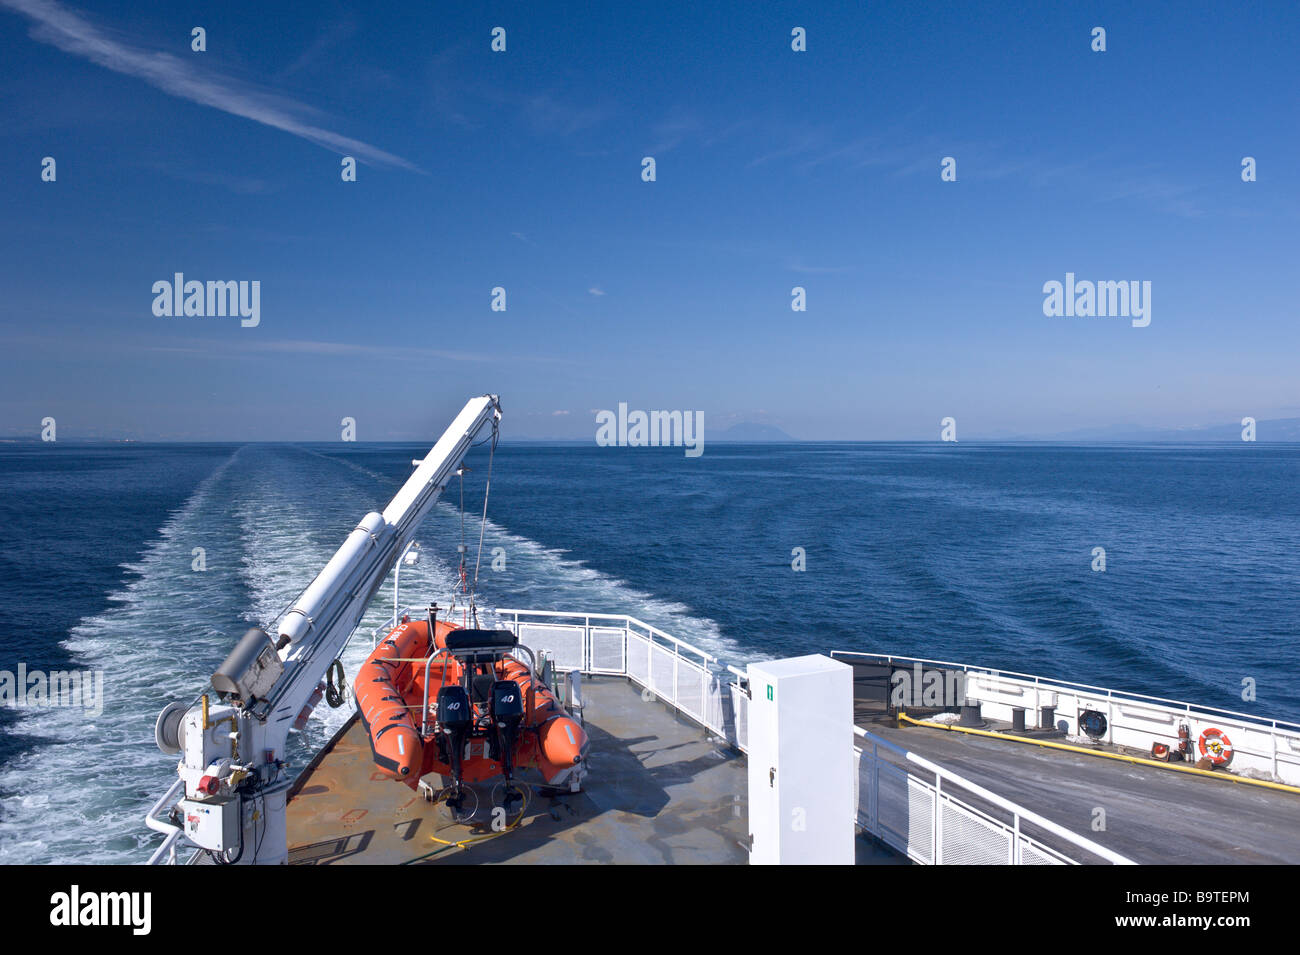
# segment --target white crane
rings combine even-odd
[[[147,815],[148,826],[169,836],[152,861],[174,856],[181,839],[209,852],[215,861],[228,864],[281,864],[287,862],[286,801],[291,781],[284,767],[285,746],[290,726],[313,707],[326,672],[360,622],[370,602],[486,424],[491,423],[494,441],[502,410],[496,395],[485,395],[469,401],[384,510],[366,515],[322,570],[278,622],[276,640],[257,627],[247,632],[211,680],[220,702],[211,702],[206,692],[195,705],[172,704],[160,714],[156,731],[159,746],[168,754],[181,754],[177,781]]]

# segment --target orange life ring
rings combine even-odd
[[[1233,747],[1227,736],[1220,730],[1216,728],[1208,728],[1199,735],[1198,748],[1201,755],[1216,765],[1225,765],[1231,762],[1233,754]]]

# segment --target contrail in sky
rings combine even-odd
[[[112,37],[74,11],[50,0],[0,0],[0,6],[22,13],[34,21],[31,37],[114,71],[139,78],[168,94],[270,126],[337,152],[379,165],[392,166],[418,172],[418,167],[404,159],[370,145],[303,121],[298,115],[313,113],[309,107],[201,68],[171,54],[134,48]]]

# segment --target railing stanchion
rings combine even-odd
[[[934,808],[932,829],[934,833],[932,859],[934,865],[942,865],[943,850],[942,827],[943,816],[942,809],[942,778],[935,773],[934,794]]]
[[[878,748],[873,738],[872,745],[872,779],[871,792],[872,796],[871,811],[873,830],[880,836],[879,801],[879,761]]]

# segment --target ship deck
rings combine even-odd
[[[1160,768],[928,727],[909,726],[859,711],[854,720],[863,728],[1141,864],[1300,864],[1300,795]],[[1046,833],[1033,835],[1074,857],[1078,854],[1065,843]],[[990,723],[988,730],[1009,730],[1009,725]],[[1094,828],[1095,819],[1104,819],[1104,828]]]
[[[747,860],[747,766],[743,755],[656,700],[648,701],[622,677],[589,677],[584,680],[586,728],[591,739],[590,768],[582,793],[532,799],[518,827],[460,848],[435,841],[454,842],[478,835],[450,820],[447,809],[376,773],[364,728],[354,718],[299,777],[287,813],[290,864],[460,864],[493,863],[745,864]],[[904,862],[901,858],[864,835],[856,841],[859,864]]]
[[[584,680],[586,727],[591,740],[590,771],[582,793],[532,797],[518,827],[460,847],[448,844],[488,834],[451,821],[447,809],[376,773],[364,728],[355,718],[327,745],[298,779],[287,809],[290,864],[464,864],[497,863],[744,864],[747,860],[747,763],[741,753],[655,699],[648,700],[623,677],[589,677]],[[855,721],[865,729],[1141,864],[1300,863],[1300,795],[1136,764],[927,727],[901,726],[881,715],[859,710]],[[890,864],[907,861],[866,835],[857,838],[858,864]],[[1035,837],[1075,858],[1078,853],[1048,832],[1034,832]],[[984,808],[977,796],[962,794],[973,807]],[[1093,825],[1104,810],[1104,829]]]

